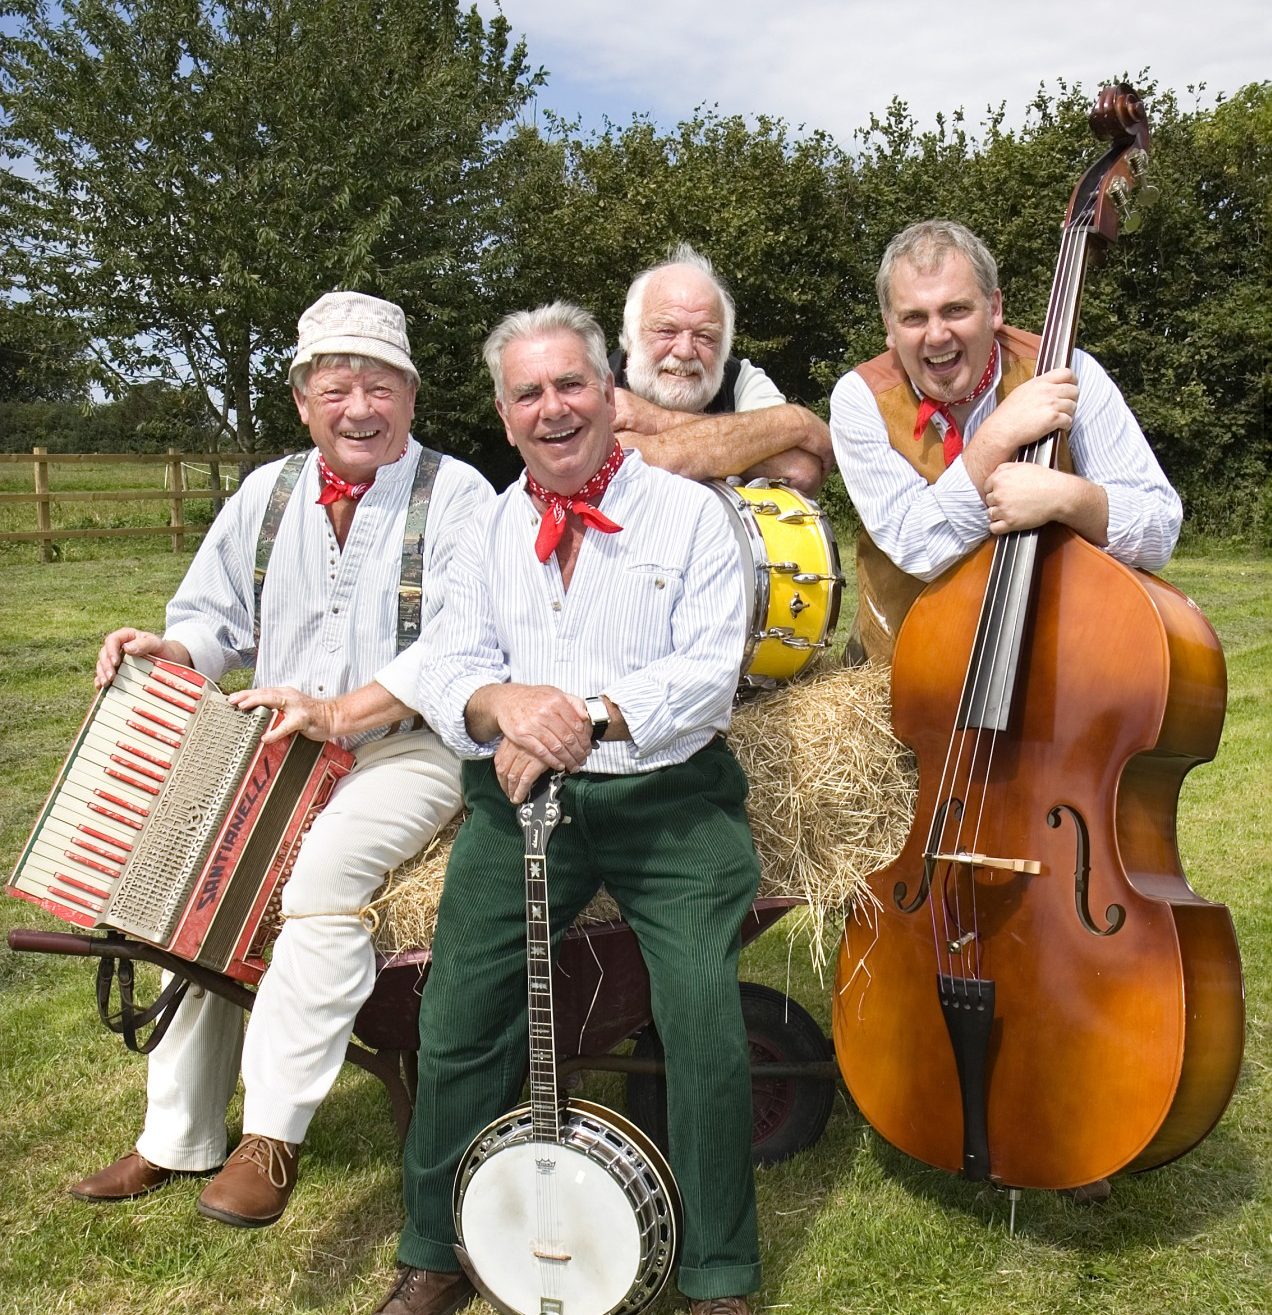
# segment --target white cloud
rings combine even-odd
[[[1019,123],[1040,82],[1054,92],[1059,77],[1090,92],[1124,71],[1133,77],[1146,67],[1159,86],[1173,88],[1187,105],[1186,85],[1206,82],[1205,105],[1249,82],[1272,76],[1272,30],[1264,0],[1170,0],[1134,8],[1099,0],[1009,7],[983,0],[939,4],[900,0],[735,0],[731,4],[652,0],[619,6],[579,0],[503,0],[502,8],[514,31],[526,34],[531,60],[550,70],[540,106],[583,117],[585,128],[598,126],[603,113],[622,124],[635,112],[649,112],[666,127],[688,117],[699,103],[718,104],[724,114],[776,114],[792,124],[829,130],[845,147],[872,112],[881,115],[894,95],[906,101],[922,128],[963,105],[970,125],[979,126],[987,107],[1006,101],[1009,123]],[[484,14],[494,13],[494,0],[478,0]]]

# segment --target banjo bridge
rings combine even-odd
[[[544,1250],[537,1247],[532,1250],[532,1254],[535,1259],[539,1260],[562,1263],[566,1263],[573,1259],[572,1255],[561,1251]]]

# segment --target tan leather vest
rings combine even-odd
[[[874,542],[863,527],[859,535],[857,554],[858,608],[845,653],[848,663],[858,663],[869,659],[890,662],[899,626],[926,582],[899,569]],[[943,442],[935,423],[929,422],[917,443],[913,436],[920,401],[894,350],[890,350],[856,368],[873,393],[892,445],[930,485],[945,471]],[[1040,340],[1037,336],[1005,325],[997,335],[1002,353],[1002,371],[996,395],[998,405],[1016,387],[1034,376]],[[1071,469],[1066,444],[1060,449],[1060,468]]]

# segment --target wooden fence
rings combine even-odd
[[[170,535],[173,553],[183,551],[188,530],[184,516],[184,501],[193,498],[212,502],[215,516],[219,512],[226,496],[222,486],[222,470],[236,473],[240,466],[252,467],[275,459],[282,454],[184,453],[170,447],[166,454],[113,453],[107,454],[51,454],[38,446],[30,453],[0,453],[0,465],[26,464],[33,467],[33,493],[0,492],[0,505],[33,504],[35,509],[35,530],[0,532],[0,542],[38,542],[43,562],[54,561],[53,543],[57,540]],[[169,505],[169,524],[162,525],[68,529],[53,526],[53,504],[163,501]],[[51,466],[124,465],[166,465],[165,487],[62,491],[51,488],[49,474]],[[185,476],[186,465],[209,466],[209,488],[188,488]]]

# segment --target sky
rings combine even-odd
[[[1175,89],[1182,108],[1213,105],[1216,95],[1272,77],[1272,17],[1266,0],[1147,0],[1132,5],[1111,0],[1071,0],[1058,4],[912,0],[643,0],[619,4],[574,0],[478,0],[478,9],[488,17],[500,7],[515,33],[526,36],[531,64],[549,71],[536,106],[581,119],[585,131],[601,127],[604,116],[624,125],[634,112],[647,113],[666,129],[691,116],[697,105],[717,106],[721,114],[780,116],[793,128],[824,129],[850,150],[853,132],[884,112],[894,95],[907,102],[921,130],[935,125],[936,114],[964,107],[969,128],[977,130],[988,108],[1006,102],[1008,127],[1021,124],[1040,83],[1056,93],[1059,78],[1094,95],[1106,80],[1147,70],[1159,87]],[[1185,88],[1207,84],[1196,102]]]

